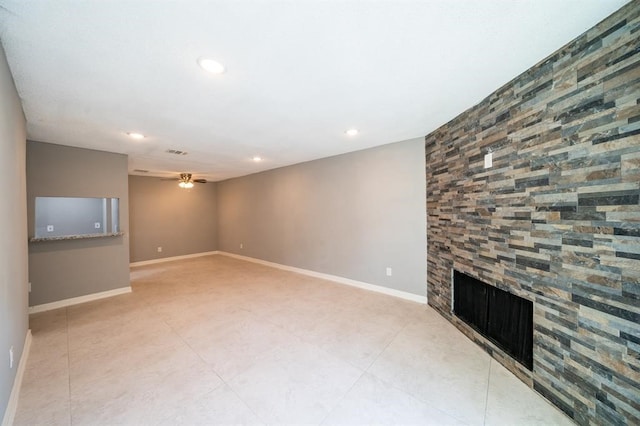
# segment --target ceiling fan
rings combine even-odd
[[[205,183],[208,181],[205,179],[193,179],[191,173],[180,173],[180,174],[179,178],[172,178],[172,180],[177,180],[179,181],[178,185],[182,188],[188,189],[193,187],[195,182],[196,183]]]

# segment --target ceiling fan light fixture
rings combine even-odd
[[[181,173],[180,176],[179,187],[184,189],[188,189],[193,188],[194,184],[192,179],[192,175],[189,173]]]
[[[204,70],[212,74],[217,74],[215,75],[223,74],[226,70],[223,64],[213,59],[205,57],[200,57],[197,62],[200,67]]]
[[[259,156],[255,156],[251,159],[255,162],[261,162],[262,160],[263,159]]]

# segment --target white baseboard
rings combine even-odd
[[[129,267],[134,267],[154,264],[173,261],[193,258],[211,255],[219,254],[219,251],[211,251],[207,252],[204,252],[192,254],[177,256],[156,259],[144,261],[134,262],[130,263]]]
[[[82,296],[71,298],[49,303],[29,307],[29,314],[33,314],[74,305],[119,295],[129,293],[132,291],[131,286],[100,292]]]
[[[427,296],[421,296],[406,292],[377,285],[350,279],[342,277],[299,268],[280,264],[259,259],[227,252],[219,251],[218,254],[247,261],[302,274],[343,284],[400,298],[423,304],[427,304]]]
[[[29,328],[26,334],[23,348],[21,356],[8,403],[5,412],[2,423],[2,426],[10,426],[13,424],[18,405],[19,396],[29,354],[32,340],[31,330]]]

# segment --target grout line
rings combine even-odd
[[[483,425],[486,425],[487,414],[488,408],[488,402],[490,389],[491,373],[492,368],[493,364],[494,361],[492,357],[490,357],[490,362],[488,372],[487,385],[487,389],[485,399],[485,408],[484,412]]]
[[[151,310],[158,319],[160,321],[166,325],[194,354],[221,380],[221,384],[210,391],[205,393],[204,395],[210,394],[225,387],[230,390],[247,409],[260,421],[264,424],[267,424],[237,393],[213,367],[201,356],[199,352],[195,350],[173,326],[166,321],[154,307],[145,299],[143,299],[144,304]]]
[[[336,402],[334,405],[327,413],[318,424],[319,426],[324,425],[327,419],[336,409],[340,404],[353,389],[363,378],[365,374],[367,374],[366,370],[363,370],[359,377],[353,383],[343,394]]]
[[[261,422],[266,425],[268,423],[262,419],[230,385],[200,354],[199,352],[195,350],[173,326],[171,326],[145,298],[143,301],[158,318],[162,322],[202,361],[221,381],[220,385],[205,394],[209,394],[225,387],[232,392],[245,407]],[[247,311],[254,315],[256,315],[251,311]]]
[[[142,300],[148,309],[153,313],[157,320],[167,326],[171,332],[177,336],[201,361],[210,367],[210,366],[200,355],[183,337],[174,327],[170,325],[147,299],[143,297]],[[216,371],[212,369],[217,376],[222,380],[222,379]]]
[[[161,322],[162,322],[170,329],[172,333],[176,335],[184,344],[187,347],[218,377],[222,382],[226,384],[224,380],[216,370],[201,356],[199,352],[194,349],[184,338],[181,334],[164,319],[163,318],[159,318]],[[155,311],[156,315],[159,314]]]
[[[400,333],[410,326],[411,320],[408,320],[406,323],[397,333],[385,347],[383,351],[379,354],[366,370],[366,372],[378,380],[389,385],[391,387],[409,396],[417,401],[430,407],[446,416],[466,424],[466,421],[459,417],[454,413],[446,411],[439,406],[434,404],[430,401],[421,397],[423,396],[398,386],[394,380],[386,380],[370,372],[370,369],[395,340],[400,334]],[[486,410],[486,403],[485,405],[485,412]],[[430,306],[426,307],[430,309]]]
[[[225,385],[252,414],[261,422],[265,425],[269,423],[266,421],[258,415],[236,391],[227,383],[223,381]]]
[[[410,321],[408,320],[393,336],[380,352],[371,362],[366,368],[362,369],[362,374],[358,378],[352,385],[341,397],[336,403],[332,409],[325,415],[319,425],[324,425],[327,419],[336,409],[339,405],[353,389],[363,378],[365,374],[370,374],[378,380],[382,380],[368,371],[378,359],[387,349],[393,342],[402,331],[408,326]],[[359,369],[361,368],[356,366],[345,360],[342,360]],[[395,388],[393,384],[390,385]]]
[[[382,355],[391,345],[396,339],[400,334],[402,332],[409,326],[411,320],[407,320],[406,322],[396,333],[389,341],[378,355],[376,356],[365,370],[368,374],[370,369],[375,363]]]
[[[157,321],[166,325],[170,332],[177,336],[180,341],[190,350],[220,379],[222,383],[225,383],[218,373],[202,358],[198,352],[194,350],[192,346],[169,324],[146,298],[141,298],[144,304],[154,316]],[[206,395],[213,392],[221,386],[218,386],[202,395]],[[170,413],[167,417],[162,420],[162,422],[169,420],[172,415]]]

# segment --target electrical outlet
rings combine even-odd
[[[47,232],[53,232],[54,230],[54,226],[52,225],[47,225]]]
[[[239,249],[243,249],[243,243],[240,243],[239,247],[241,248]]]
[[[94,228],[96,229],[100,229],[101,227],[101,226],[100,222],[95,222],[94,224]]]
[[[30,281],[28,284],[28,292],[31,293],[32,289],[32,285]]]
[[[14,349],[12,345],[9,351],[9,364],[11,370],[13,368],[14,360]]]
[[[158,253],[162,252],[162,247],[160,246],[157,247],[157,251]]]
[[[391,267],[387,267],[386,270],[386,275],[388,276],[392,276],[392,269]]]

